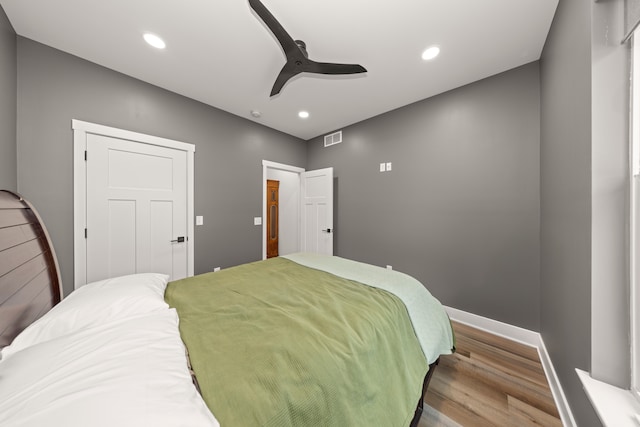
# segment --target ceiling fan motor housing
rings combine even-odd
[[[295,42],[298,46],[302,52],[305,58],[308,58],[308,53],[306,49],[306,44],[304,41],[300,40],[295,40]]]

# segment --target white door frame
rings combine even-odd
[[[85,154],[87,147],[87,134],[93,134],[129,140],[134,142],[159,146],[186,152],[187,160],[187,275],[191,277],[194,273],[194,163],[195,144],[187,143],[144,134],[72,119],[74,161],[73,159],[74,214],[74,290],[86,283],[86,261],[87,261],[85,232],[87,220],[86,215],[86,205],[87,201],[86,192],[86,169]]]
[[[306,170],[303,168],[265,160],[262,160],[263,173],[262,182],[262,193],[263,197],[262,208],[262,259],[267,259],[266,244],[267,243],[266,236],[266,214],[267,216],[266,207],[267,202],[266,197],[266,190],[268,175],[268,169],[273,169],[286,171],[300,174]],[[300,225],[300,221],[298,218],[298,228]]]

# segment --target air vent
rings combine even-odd
[[[342,142],[342,131],[337,131],[324,137],[324,146],[326,147],[337,144]]]

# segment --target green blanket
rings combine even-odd
[[[281,258],[273,258],[169,283],[164,299],[179,312],[181,335],[188,348],[192,364],[204,399],[222,427],[242,427],[265,426],[281,427],[326,426],[347,427],[366,426],[405,427],[409,425],[421,394],[422,384],[428,365],[403,303],[399,298],[383,290],[358,283]]]

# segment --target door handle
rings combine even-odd
[[[178,242],[176,243],[181,243],[185,241],[185,237],[183,236],[181,236],[174,240],[169,241],[172,243]]]
[[[331,233],[332,231],[332,229],[330,228],[325,229],[321,230],[324,232]]]

